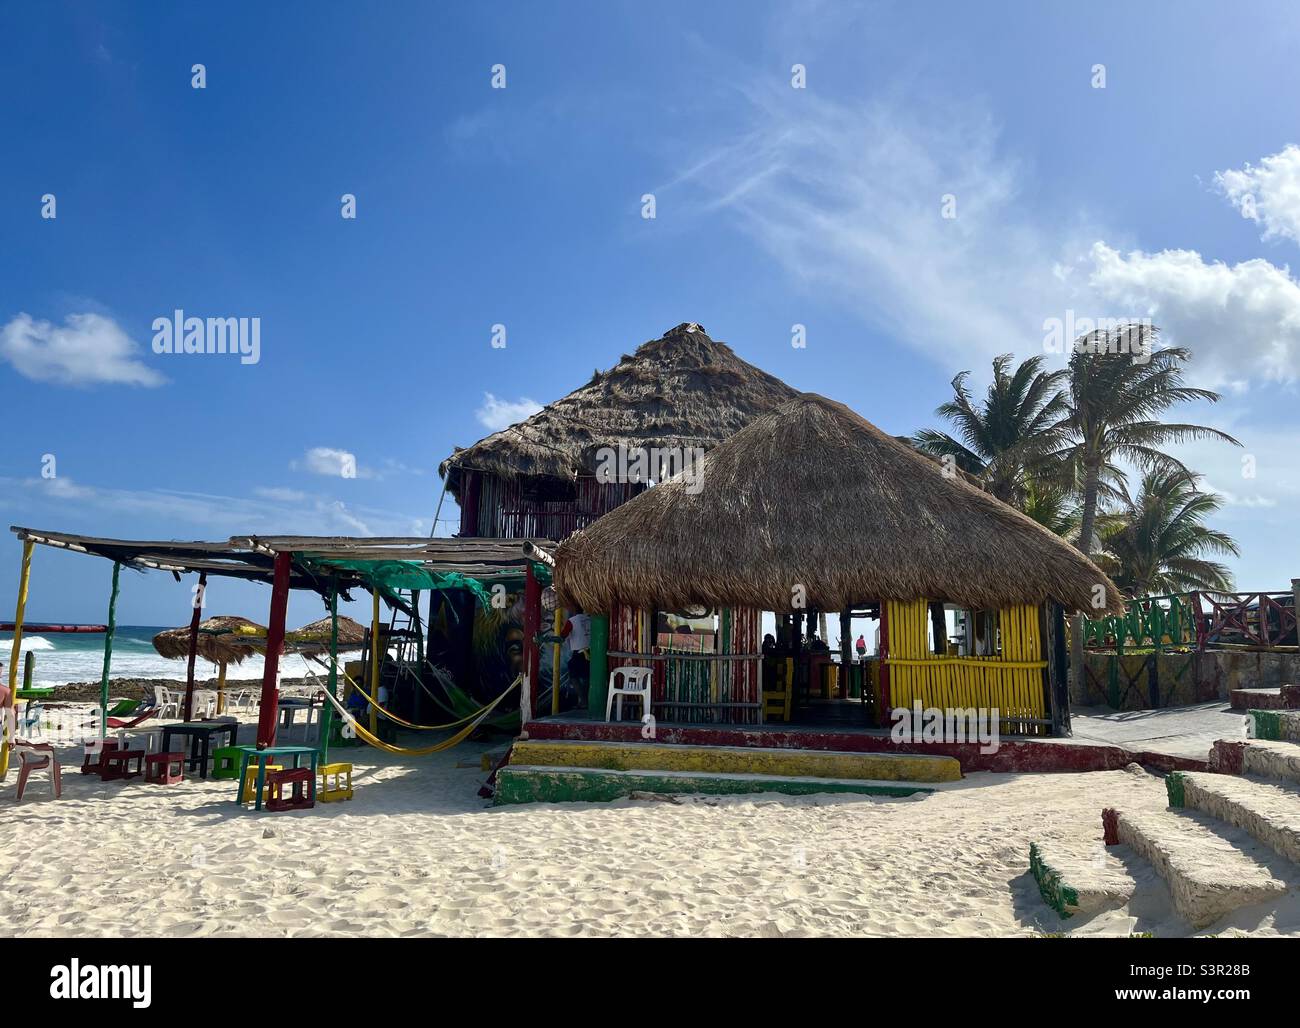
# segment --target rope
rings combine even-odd
[[[438,730],[458,727],[495,705],[495,700],[491,705],[479,709],[453,722],[439,725],[422,725],[407,721],[384,708],[366,694],[348,675],[345,671],[341,671],[342,676],[361,695],[366,697],[367,703],[375,707],[377,711],[389,719],[407,728],[415,730]],[[321,680],[307,667],[306,672],[309,677],[317,681]],[[323,666],[327,666],[323,660],[315,656],[311,657]],[[502,697],[513,688],[513,683],[502,693]]]
[[[350,725],[357,735],[371,746],[393,754],[405,756],[423,756],[451,748],[468,737],[512,689],[523,680],[521,674],[515,682],[486,707],[478,718],[449,738],[439,743],[428,747],[413,749],[396,746],[385,742],[373,735],[363,726],[327,691],[322,692],[325,699],[335,707],[344,719],[344,723]]]

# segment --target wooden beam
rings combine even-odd
[[[187,663],[187,680],[183,716],[183,720],[187,722],[191,720],[199,623],[201,622],[203,600],[206,587],[206,573],[202,571],[193,601],[193,610],[189,633],[189,643]]]
[[[264,669],[256,746],[261,749],[274,745],[278,719],[279,661],[284,641],[286,616],[292,555],[288,552],[276,556],[264,664]]]

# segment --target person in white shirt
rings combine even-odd
[[[580,608],[567,619],[561,632],[561,637],[569,640],[570,654],[568,665],[569,677],[578,695],[579,709],[585,709],[588,704],[590,669],[589,657],[590,639],[590,618]]]

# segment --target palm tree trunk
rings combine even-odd
[[[1094,531],[1098,493],[1100,462],[1088,460],[1085,464],[1082,519],[1078,547],[1085,557],[1090,557]],[[1070,694],[1073,702],[1082,702],[1085,696],[1084,643],[1083,614],[1076,614],[1071,621],[1070,669]]]

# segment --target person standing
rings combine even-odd
[[[561,632],[561,637],[568,640],[570,648],[568,667],[569,677],[578,695],[579,709],[585,709],[588,704],[590,669],[589,657],[590,641],[590,618],[579,608],[566,621]]]

